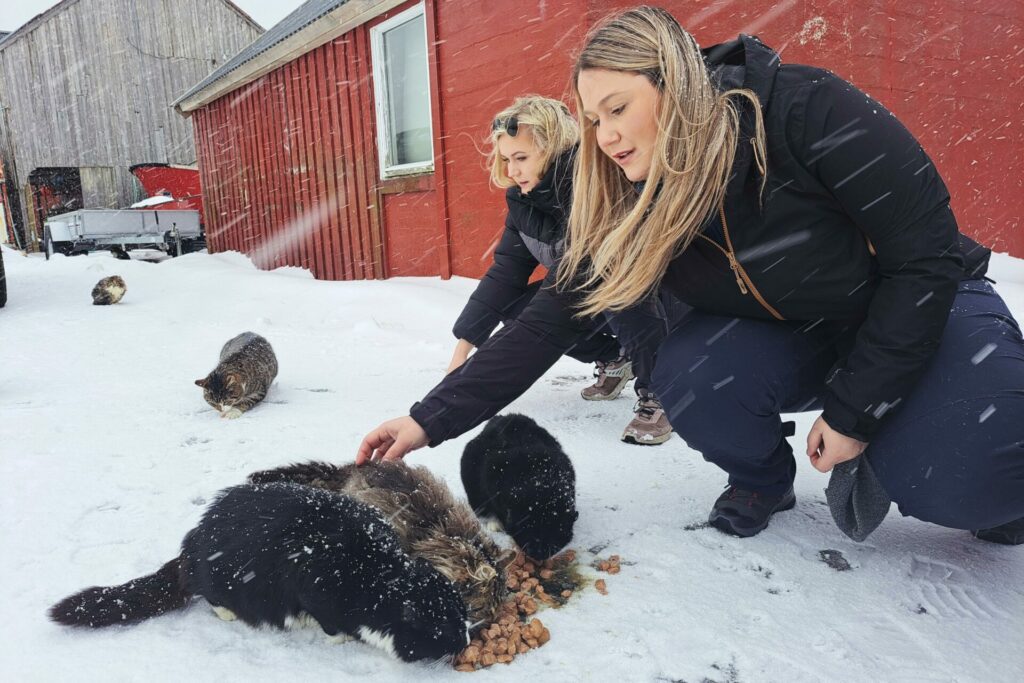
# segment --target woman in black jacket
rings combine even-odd
[[[989,252],[960,234],[941,177],[916,140],[883,106],[827,70],[780,63],[779,55],[749,35],[703,51],[666,11],[643,7],[621,13],[592,32],[576,64],[577,105],[585,121],[577,166],[567,250],[559,269],[560,288],[543,288],[513,326],[480,348],[475,360],[413,406],[410,416],[386,422],[364,439],[356,460],[402,457],[408,450],[456,436],[495,413],[540,375],[582,330],[589,315],[623,308],[661,286],[695,308],[662,344],[652,382],[677,433],[729,475],[729,487],[713,505],[709,521],[724,532],[749,537],[764,529],[773,513],[793,507],[795,462],[780,413],[822,409],[807,438],[806,456],[818,471],[844,470],[873,483],[907,515],[1004,543],[1024,543],[1024,344],[1018,324],[984,276]],[[830,496],[833,513],[840,524],[842,507]]]
[[[489,162],[492,184],[506,188],[507,217],[504,230],[494,252],[493,261],[455,323],[453,333],[458,341],[447,372],[460,368],[473,350],[487,340],[500,322],[511,322],[528,306],[542,283],[529,280],[539,264],[551,269],[562,254],[568,213],[572,198],[571,186],[579,132],[577,123],[563,102],[535,95],[522,96],[496,116],[491,129]],[[585,400],[608,400],[616,398],[634,375],[638,399],[634,408],[635,415],[622,433],[623,442],[653,446],[669,440],[672,431],[661,404],[648,387],[657,349],[667,332],[667,311],[659,298],[654,298],[623,313],[608,317],[600,316],[566,354],[585,363],[596,363],[596,383],[581,390]],[[680,310],[669,302],[669,311]]]

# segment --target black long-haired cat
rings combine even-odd
[[[505,569],[513,558],[499,548],[480,527],[480,523],[470,507],[454,498],[446,484],[423,466],[408,466],[402,461],[381,463],[363,467],[348,464],[340,467],[326,462],[311,461],[253,473],[249,477],[250,483],[261,484],[284,481],[321,488],[351,497],[378,509],[393,526],[406,552],[413,557],[426,560],[458,588],[467,607],[470,621],[475,625],[489,625],[496,620],[500,606],[508,594]]]
[[[154,573],[117,586],[91,588],[66,598],[50,609],[50,619],[69,626],[99,627],[136,622],[186,606],[195,595],[205,598],[223,619],[240,619],[251,626],[268,625],[283,628],[309,615],[331,637],[341,634],[361,639],[407,661],[445,658],[460,652],[469,642],[466,608],[456,588],[425,561],[413,559],[403,552],[397,535],[377,510],[351,499],[314,488],[288,483],[244,485],[224,489],[207,509],[198,525],[183,538],[181,555]]]
[[[572,539],[574,523],[579,516],[575,506],[575,472],[570,460],[554,437],[530,418],[519,414],[508,414],[492,418],[479,435],[466,444],[461,462],[461,477],[470,504],[479,515],[495,517],[524,552],[534,559],[547,559],[567,545]]]

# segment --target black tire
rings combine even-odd
[[[4,307],[7,301],[7,288],[5,272],[3,260],[2,249],[0,249],[0,308]]]
[[[45,259],[49,260],[56,250],[55,250],[51,234],[49,228],[44,228],[43,249],[45,255]]]

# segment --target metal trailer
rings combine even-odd
[[[192,252],[205,247],[205,239],[200,226],[199,212],[195,210],[82,209],[46,218],[43,234],[44,248],[47,259],[56,252],[68,255],[84,253],[97,249],[109,249],[120,257],[127,257],[126,250],[145,246],[162,249],[172,256]]]

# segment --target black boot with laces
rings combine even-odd
[[[783,494],[774,496],[729,486],[725,492],[717,499],[709,516],[709,524],[724,533],[742,537],[751,537],[766,528],[772,515],[777,512],[792,509],[795,504],[795,496],[792,486]]]

